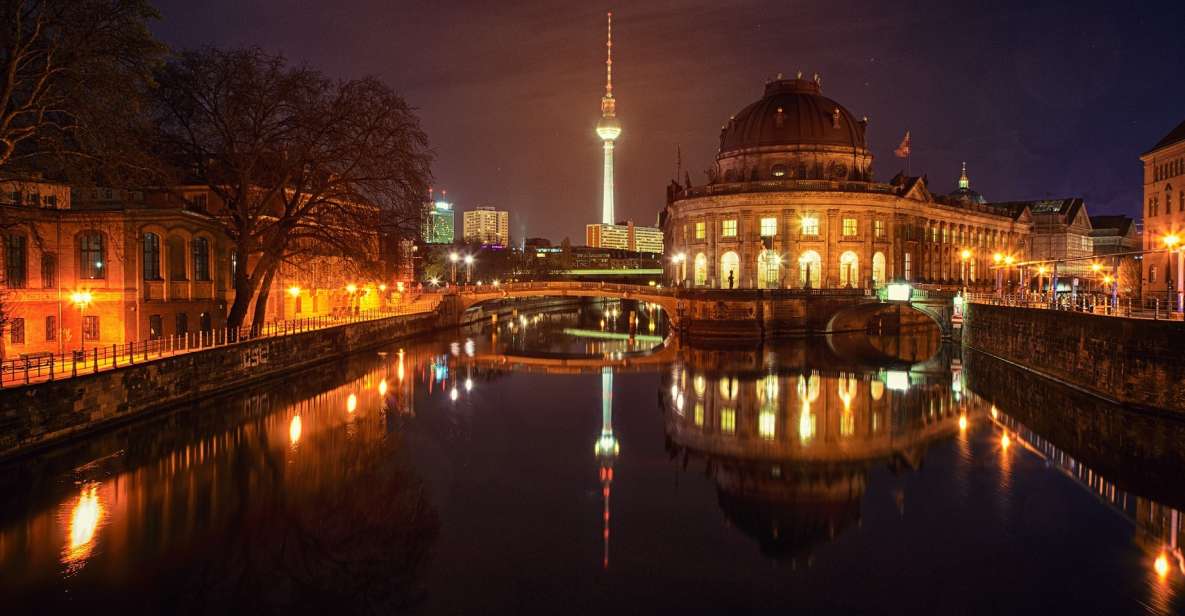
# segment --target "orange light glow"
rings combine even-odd
[[[967,249],[965,249],[961,251],[961,255],[960,255],[963,260],[967,260],[968,259],[972,256],[972,252]]]
[[[382,379],[378,386],[378,390],[381,396],[385,396],[388,390],[388,385],[386,380]]]
[[[293,297],[296,297],[300,295],[301,291],[300,287],[296,286],[293,286],[288,289],[288,293]]]
[[[78,499],[71,511],[69,526],[68,543],[64,556],[64,563],[77,563],[87,558],[92,551],[96,534],[104,513],[104,509],[98,495],[98,484],[91,484],[82,488]]]
[[[348,396],[347,403],[347,410],[350,414],[356,411],[357,405],[357,398],[356,394],[352,393]]]
[[[302,421],[300,415],[294,415],[290,422],[289,433],[290,444],[295,445],[300,440],[302,431]]]
[[[1010,447],[1011,443],[1011,439],[1006,431],[1001,438],[1001,445],[1004,450],[1006,450]]]
[[[1154,563],[1154,569],[1158,576],[1163,579],[1166,578],[1169,572],[1169,563],[1166,554],[1162,552],[1159,554]]]
[[[960,431],[965,431],[968,426],[968,421],[966,415],[961,415],[958,420],[958,424]]]

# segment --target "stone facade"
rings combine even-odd
[[[1143,187],[1144,219],[1143,249],[1149,251],[1164,251],[1164,238],[1171,234],[1182,235],[1185,230],[1185,121],[1161,139],[1150,151],[1140,157],[1143,167]],[[1169,259],[1163,253],[1146,255],[1143,261],[1144,275],[1144,297],[1165,299],[1168,290],[1170,279],[1175,282],[1183,273],[1177,271],[1176,259]]]
[[[842,105],[822,96],[819,81],[778,79],[766,85],[765,97],[738,113],[722,129],[720,150],[706,186],[692,186],[689,177],[683,185],[671,182],[663,221],[672,279],[682,286],[744,289],[767,288],[871,288],[896,280],[992,286],[992,254],[1003,253],[1021,261],[1029,251],[1030,215],[1026,208],[996,207],[962,195],[932,195],[924,178],[899,175],[888,183],[873,181],[872,158],[864,139],[865,120],[856,120]]]
[[[0,353],[6,359],[22,354],[48,352],[60,353],[80,348],[117,344],[223,327],[231,286],[229,274],[230,250],[215,221],[203,214],[180,208],[148,207],[142,202],[107,199],[95,202],[76,201],[50,208],[10,202],[1,206],[7,226],[0,240],[4,291],[3,310],[7,318]],[[90,304],[76,305],[73,295],[82,292],[89,294]]]

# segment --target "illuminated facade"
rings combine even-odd
[[[484,245],[506,247],[510,245],[509,222],[509,212],[498,210],[493,207],[479,207],[474,210],[463,212],[463,237],[466,242],[478,242]]]
[[[992,284],[992,255],[998,251],[1022,259],[1028,252],[1031,216],[1027,208],[1011,209],[981,202],[964,173],[959,189],[952,195],[932,194],[925,178],[899,174],[887,183],[873,180],[873,157],[865,141],[866,120],[856,118],[840,104],[822,95],[820,79],[779,78],[765,85],[764,96],[729,119],[721,129],[719,150],[705,186],[671,184],[663,219],[667,257],[680,256],[686,266],[675,268],[674,278],[687,286],[729,288],[876,288],[893,279],[937,283]]]
[[[1185,121],[1164,136],[1151,150],[1139,157],[1143,164],[1144,231],[1143,250],[1164,250],[1164,237],[1174,234],[1180,236],[1185,234]],[[1170,282],[1174,287],[1182,272],[1177,272],[1176,259],[1166,259],[1164,255],[1149,254],[1143,260],[1144,285],[1143,290],[1145,297],[1165,299]]]
[[[631,221],[624,224],[610,224],[600,223],[586,225],[586,245],[595,248],[608,248],[659,254],[663,252],[663,232],[660,228],[635,226]]]
[[[596,131],[603,143],[603,192],[601,224],[611,225],[615,222],[614,199],[613,155],[616,139],[621,135],[621,126],[616,117],[615,108],[615,100],[612,93],[612,55],[611,18],[613,13],[609,12],[607,18],[607,36],[606,87],[605,94],[601,101],[601,108],[602,116],[596,127]]]
[[[50,183],[24,184],[22,200],[13,199],[14,185],[4,186],[3,218],[10,224],[3,234],[3,309],[7,319],[1,348],[4,359],[32,353],[57,353],[207,331],[224,326],[226,308],[233,295],[230,273],[231,249],[216,221],[192,208],[157,206],[141,192],[94,189],[78,190],[73,198],[68,186]]]
[[[450,244],[454,242],[454,217],[453,204],[443,200],[425,202],[425,209],[421,235],[423,242],[431,244]]]

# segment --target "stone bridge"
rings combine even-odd
[[[518,298],[569,297],[634,300],[656,304],[663,309],[674,331],[704,338],[724,338],[749,340],[867,330],[880,324],[905,325],[931,320],[938,325],[944,338],[951,338],[954,291],[948,290],[913,289],[909,301],[888,301],[883,293],[862,289],[740,289],[736,290],[675,288],[601,282],[547,281],[470,287],[446,292],[447,303],[459,322],[467,310],[484,302]]]

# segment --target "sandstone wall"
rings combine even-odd
[[[963,340],[966,346],[1022,365],[1040,374],[1078,386],[1121,403],[1185,413],[1185,325],[1179,322],[1132,319],[1062,311],[977,304],[967,304]]]

